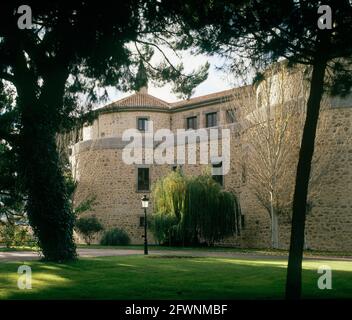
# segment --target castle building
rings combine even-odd
[[[283,115],[277,116],[279,108],[290,108],[295,111],[287,120],[285,139],[278,141],[289,146],[282,153],[282,164],[275,169],[278,173],[276,179],[281,181],[273,190],[281,196],[275,199],[277,206],[276,223],[278,248],[288,248],[290,235],[290,210],[299,146],[301,128],[307,91],[301,73],[286,73],[282,79],[279,72],[275,72],[269,79],[255,86],[246,86],[173,103],[168,103],[148,94],[147,85],[134,94],[105,106],[97,110],[97,117],[92,124],[84,128],[82,140],[73,146],[71,159],[73,175],[78,183],[75,199],[77,204],[90,197],[95,197],[95,206],[84,215],[96,215],[106,228],[118,227],[126,230],[135,244],[143,242],[144,224],[141,197],[145,194],[149,195],[154,182],[178,166],[185,174],[198,175],[207,167],[216,167],[220,161],[203,164],[198,162],[194,164],[185,163],[181,165],[177,162],[160,164],[155,163],[129,164],[123,160],[123,153],[129,143],[123,137],[126,130],[133,129],[143,135],[149,130],[148,126],[152,122],[154,132],[165,128],[176,134],[177,129],[193,130],[214,128],[230,130],[230,167],[226,174],[214,177],[224,189],[233,192],[239,197],[243,216],[241,234],[225,239],[218,245],[259,248],[272,246],[272,229],[274,225],[268,208],[253,182],[258,180],[253,172],[258,171],[258,178],[266,173],[265,159],[261,159],[249,150],[257,151],[264,143],[257,139],[266,135],[254,131],[260,128],[269,132],[274,117],[283,122]],[[352,98],[338,99],[325,97],[323,110],[320,117],[313,164],[306,229],[306,247],[317,250],[352,251]],[[268,109],[273,116],[270,121],[259,121],[268,116]],[[281,135],[272,134],[273,145],[279,143],[275,139]],[[196,149],[198,154],[201,142],[197,140]],[[288,89],[280,93],[283,84]],[[149,215],[153,210],[152,205],[148,210]],[[155,142],[150,148],[156,149]]]

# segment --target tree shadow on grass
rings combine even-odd
[[[83,259],[70,263],[60,264],[37,262],[31,262],[25,263],[32,267],[33,281],[31,290],[18,290],[17,285],[18,274],[17,270],[19,263],[9,262],[0,266],[0,299],[119,299],[123,300],[136,299],[260,299],[283,299],[286,274],[286,261],[268,261],[221,258],[187,257],[177,258],[172,257],[154,256],[145,257],[141,256],[120,257],[111,257]],[[317,284],[318,278],[322,275],[317,273],[319,262],[309,263],[308,268],[303,271],[303,292],[305,298],[350,298],[352,294],[352,272],[343,270],[333,271],[333,290],[319,290]]]

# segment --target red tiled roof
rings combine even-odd
[[[176,107],[191,105],[204,102],[210,100],[221,98],[230,98],[234,93],[235,89],[228,89],[230,90],[225,90],[223,91],[210,94],[192,98],[186,100],[182,100],[177,102],[171,103],[171,108]]]
[[[242,87],[236,88],[210,94],[176,102],[172,103],[168,103],[149,94],[145,92],[140,91],[132,95],[122,99],[116,101],[99,109],[99,110],[104,111],[108,111],[112,109],[119,108],[155,108],[169,110],[176,109],[184,107],[193,106],[201,106],[204,102],[204,104],[211,103],[223,102],[228,101],[235,97],[239,90],[246,88],[246,86]]]
[[[153,107],[169,109],[170,105],[166,102],[162,100],[150,95],[146,93],[137,92],[137,93],[122,99],[114,102],[104,107],[103,108],[103,109],[107,109],[117,107]]]

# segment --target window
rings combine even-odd
[[[214,181],[215,181],[221,185],[219,186],[223,186],[223,175],[214,175],[213,177]]]
[[[140,217],[139,220],[139,225],[140,227],[144,227],[145,221],[145,217],[143,216],[144,217]]]
[[[244,229],[245,229],[245,215],[241,214],[241,228]]]
[[[222,170],[222,162],[218,162],[220,163],[214,164],[212,166],[212,178],[218,183],[222,186],[224,185]]]
[[[193,117],[188,117],[186,120],[186,127],[187,131],[188,129],[192,129],[196,130],[197,128],[197,117],[195,116],[191,116]]]
[[[226,110],[226,117],[227,123],[235,123],[236,121],[236,110],[232,109],[228,109],[230,110]]]
[[[206,114],[206,127],[212,127],[217,126],[217,113],[215,112],[210,113]]]
[[[137,128],[139,131],[143,131],[143,132],[148,130],[147,124],[149,119],[145,117],[142,117],[137,119]]]
[[[149,191],[149,168],[138,168],[137,186],[137,190],[140,191]]]
[[[242,166],[242,183],[243,183],[245,184],[247,180],[247,168],[245,163],[243,163]]]

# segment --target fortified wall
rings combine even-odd
[[[98,115],[94,123],[83,130],[83,139],[73,146],[71,159],[73,174],[78,184],[75,199],[76,205],[90,197],[95,197],[95,206],[84,215],[96,215],[106,228],[118,227],[126,230],[135,244],[143,242],[143,212],[140,199],[145,194],[149,195],[154,182],[176,167],[178,163],[156,164],[126,164],[123,160],[123,152],[128,142],[122,140],[126,129],[134,129],[145,135],[149,121],[153,121],[153,130],[168,129],[175,133],[179,129],[195,130],[205,128],[229,129],[231,133],[230,148],[230,171],[222,177],[223,189],[236,193],[240,200],[243,217],[241,234],[224,240],[220,245],[257,248],[272,247],[272,221],[269,210],[259,199],[255,185],[256,178],[255,171],[266,175],[265,154],[261,160],[259,149],[265,144],[258,137],[266,137],[257,129],[264,130],[276,122],[285,120],[285,115],[278,114],[280,108],[288,108],[292,113],[287,121],[282,160],[278,168],[280,172],[275,193],[278,194],[277,209],[278,248],[285,248],[289,246],[292,195],[305,110],[305,103],[308,91],[301,73],[282,74],[276,70],[268,79],[257,85],[237,88],[174,103],[168,103],[148,94],[146,87],[134,94],[97,110]],[[350,97],[344,99],[325,97],[319,123],[311,180],[306,230],[306,248],[318,250],[352,251],[352,101]],[[185,174],[197,175],[212,165],[210,158],[208,164],[183,164],[181,168]],[[198,156],[201,142],[195,142]],[[275,133],[267,143],[275,141]],[[148,148],[155,150],[157,143]],[[152,213],[153,207],[149,206],[148,213]]]

